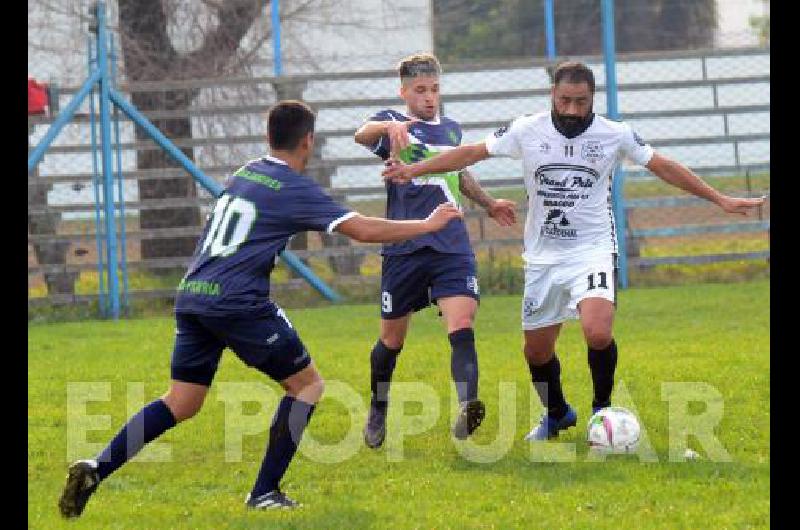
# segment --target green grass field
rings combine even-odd
[[[538,418],[540,407],[535,399],[520,351],[519,296],[485,297],[475,324],[481,374],[481,395],[487,405],[487,418],[473,440],[478,445],[493,444],[500,428],[512,427],[508,451],[497,452],[495,462],[475,462],[476,451],[451,438],[449,344],[434,310],[426,310],[416,316],[394,377],[397,382],[425,382],[439,397],[442,412],[431,429],[405,438],[401,460],[396,449],[369,450],[359,445],[339,444],[355,454],[338,463],[321,462],[350,432],[359,441],[369,389],[369,351],[377,333],[377,306],[365,305],[292,310],[289,315],[328,382],[329,395],[321,403],[282,486],[288,494],[306,505],[297,511],[257,513],[244,510],[243,501],[260,464],[273,405],[266,411],[258,402],[278,393],[257,389],[266,379],[226,352],[202,413],[159,439],[169,445],[172,457],[166,462],[131,462],[103,483],[77,524],[61,522],[56,506],[68,463],[68,437],[81,418],[67,420],[67,396],[76,397],[76,383],[96,383],[107,390],[84,408],[98,422],[84,439],[99,446],[112,437],[130,414],[165,390],[174,326],[171,318],[33,325],[29,326],[28,428],[29,528],[512,528],[769,528],[770,496],[769,279],[742,283],[631,289],[620,293],[615,335],[620,348],[617,403],[636,409],[659,462],[643,463],[634,455],[610,457],[603,462],[589,461],[584,437],[591,397],[591,383],[579,327],[574,321],[563,329],[558,348],[567,399],[579,410],[579,426],[532,455],[532,445],[522,439]],[[725,412],[712,433],[731,457],[731,462],[712,461],[701,441],[690,435],[688,445],[704,457],[695,461],[669,461],[671,402],[661,400],[664,386],[697,381],[721,393]],[[241,458],[226,462],[226,450],[236,452],[236,432],[255,426],[262,432],[241,437]],[[425,412],[424,405],[408,403],[391,410],[411,417]],[[500,426],[499,407],[515,401],[516,411]],[[570,462],[541,461],[540,454],[569,457],[573,443],[575,458]],[[233,391],[251,401],[240,407],[231,406]],[[704,404],[691,403],[688,414],[703,414]],[[348,405],[334,398],[352,387]],[[232,422],[234,408],[246,418]]]

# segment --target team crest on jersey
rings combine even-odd
[[[498,138],[505,134],[508,130],[508,126],[502,126],[494,132],[494,136]]]
[[[472,291],[475,295],[479,295],[479,286],[477,277],[473,276],[468,276],[466,280],[466,286],[468,290]]]
[[[601,143],[596,141],[588,141],[582,145],[581,156],[583,159],[588,161],[592,163],[596,163],[606,157],[605,156]]]
[[[526,297],[523,301],[523,313],[524,317],[531,317],[538,311],[539,307],[539,303],[537,299],[532,297]]]

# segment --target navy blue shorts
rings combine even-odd
[[[440,299],[452,296],[467,296],[479,301],[479,291],[476,262],[473,255],[447,254],[426,248],[407,255],[384,256],[383,260],[381,284],[381,318],[386,319],[393,319],[402,317],[412,312],[425,308]]]
[[[291,324],[281,314],[257,318],[212,317],[185,313],[176,313],[176,339],[171,361],[171,376],[174,380],[210,386],[217,369],[223,349],[228,346],[246,365],[253,367],[277,381],[281,381],[310,365],[311,358]]]

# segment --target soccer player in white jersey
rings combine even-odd
[[[516,118],[510,126],[500,128],[482,142],[458,147],[431,159],[409,165],[394,163],[384,171],[384,177],[395,182],[402,182],[420,175],[461,169],[492,156],[507,156],[522,160],[529,207],[524,233],[525,284],[522,305],[522,325],[524,336],[524,352],[535,388],[547,412],[526,438],[534,441],[557,437],[558,432],[576,424],[577,412],[566,402],[561,388],[559,359],[555,352],[555,344],[564,320],[579,318],[588,349],[588,360],[594,387],[593,412],[610,404],[617,358],[617,346],[612,333],[616,294],[616,233],[612,211],[611,174],[624,155],[670,184],[716,204],[726,212],[742,214],[762,204],[764,199],[735,198],[719,193],[685,166],[656,152],[625,123],[609,120],[592,112],[595,84],[592,71],[583,63],[565,61],[553,73],[552,110]]]

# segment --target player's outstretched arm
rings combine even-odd
[[[354,136],[354,140],[359,144],[369,148],[373,148],[381,137],[388,136],[390,148],[393,157],[396,157],[398,152],[404,148],[409,144],[408,135],[408,127],[418,121],[417,119],[412,119],[404,122],[394,121],[368,121],[357,130]]]
[[[484,142],[463,145],[442,153],[434,157],[413,164],[407,165],[394,161],[382,172],[385,180],[400,183],[408,182],[415,177],[427,174],[460,170],[489,157],[489,153]]]
[[[373,147],[379,139],[387,133],[387,125],[391,122],[381,121],[368,121],[357,130],[354,135],[355,142],[366,147]]]
[[[719,192],[710,186],[683,164],[668,158],[656,152],[652,156],[650,160],[645,167],[666,182],[698,197],[704,198],[716,204],[728,213],[738,213],[746,215],[747,211],[762,205],[765,198],[740,198],[727,196]]]
[[[512,226],[516,221],[516,204],[512,201],[504,199],[495,199],[483,189],[468,169],[463,169],[460,173],[459,184],[459,188],[462,194],[472,200],[486,210],[489,216],[493,218],[500,226]]]
[[[440,230],[451,220],[463,216],[461,210],[451,203],[440,204],[425,220],[404,220],[400,221],[357,215],[340,223],[336,228],[337,231],[353,239],[363,242],[395,242],[410,239],[428,233]]]

